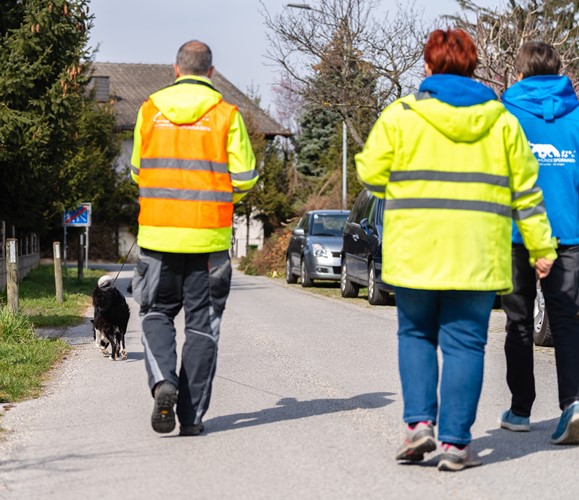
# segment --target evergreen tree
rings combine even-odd
[[[283,152],[280,140],[267,141],[263,157],[264,170],[260,188],[261,192],[259,210],[255,218],[262,221],[264,225],[264,235],[266,239],[276,230],[280,228],[287,219],[293,215],[293,202],[295,198],[295,194],[290,187],[289,170],[290,164]]]
[[[356,180],[353,158],[360,146],[356,138],[366,137],[379,111],[377,107],[380,100],[377,91],[378,75],[372,66],[363,61],[362,54],[352,47],[351,36],[347,24],[343,23],[326,47],[319,63],[315,67],[310,82],[310,86],[323,104],[311,103],[306,106],[300,120],[300,133],[297,141],[298,171],[307,176],[317,177],[319,181],[313,202],[316,206],[319,200],[331,207],[340,207],[342,203],[341,198],[343,167],[343,123],[355,124],[355,130],[347,129],[346,145],[347,165],[346,169],[348,194],[350,198],[355,197],[361,188]]]
[[[114,136],[114,115],[108,106],[95,103],[87,90],[90,77],[90,53],[87,47],[89,30],[92,24],[88,0],[29,0],[2,2],[0,28],[0,217],[23,231],[47,232],[51,227],[59,227],[63,210],[76,207],[80,201],[93,201],[89,198],[99,187],[108,191],[115,185],[110,179],[112,160],[118,153],[118,143]]]
[[[339,163],[340,158],[337,154],[340,146],[340,137],[337,130],[341,125],[341,118],[336,112],[310,105],[305,108],[300,121],[300,133],[297,142],[297,168],[299,172],[307,176],[322,177]]]
[[[262,221],[264,225],[264,236],[267,237],[275,231],[290,216],[292,203],[294,195],[289,187],[288,172],[290,165],[278,141],[266,139],[261,131],[258,121],[259,117],[251,113],[252,107],[248,106],[246,112],[243,117],[256,159],[256,168],[259,172],[260,178],[257,183],[241,201],[235,205],[235,214],[244,217],[248,227],[253,219]],[[248,96],[255,106],[259,107],[260,99],[255,89],[249,89]],[[249,229],[247,233],[249,238]]]

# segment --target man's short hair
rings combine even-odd
[[[176,63],[182,75],[186,75],[207,76],[212,66],[212,52],[208,45],[202,42],[196,40],[192,40],[185,43],[179,48],[176,59]]]
[[[524,43],[519,50],[515,60],[515,68],[518,73],[522,74],[523,78],[541,75],[555,75],[559,74],[561,67],[561,60],[557,52],[553,46],[544,42],[538,41],[532,41]]]

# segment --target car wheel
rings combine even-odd
[[[376,275],[374,265],[373,263],[370,263],[368,274],[368,300],[371,305],[386,305],[388,301],[388,295],[380,290],[379,289],[376,283]]]
[[[547,314],[545,307],[545,303],[542,291],[538,282],[537,285],[537,293],[534,305],[534,332],[533,336],[534,344],[538,346],[553,347],[552,335]]]
[[[290,258],[288,255],[286,258],[286,267],[285,274],[286,282],[289,284],[293,284],[297,283],[297,281],[298,277],[292,273],[291,268],[291,263]]]
[[[305,261],[302,259],[301,264],[301,286],[304,287],[310,287],[313,285],[313,281],[309,276],[306,265]]]
[[[341,267],[341,273],[340,286],[341,296],[345,298],[354,298],[358,296],[359,288],[358,286],[353,284],[348,277],[347,274],[346,262],[343,259]]]

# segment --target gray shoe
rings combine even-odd
[[[438,471],[460,471],[464,469],[482,465],[482,462],[476,453],[471,450],[470,446],[466,446],[465,448],[461,449],[453,445],[447,443],[443,443],[442,446],[443,451],[438,462]]]
[[[405,440],[403,444],[399,449],[396,455],[396,460],[403,461],[408,461],[415,462],[423,460],[425,453],[431,452],[436,449],[436,442],[434,436],[433,424],[430,422],[420,422],[412,429],[408,426],[405,431]]]
[[[155,402],[153,412],[151,418],[151,422],[153,430],[158,433],[169,433],[173,431],[176,425],[174,407],[177,401],[177,388],[172,384],[166,381],[158,383],[154,391]]]

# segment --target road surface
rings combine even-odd
[[[211,407],[205,418],[207,434],[197,437],[155,434],[149,425],[153,401],[147,388],[136,302],[129,298],[132,313],[127,336],[128,360],[111,362],[94,347],[89,323],[66,331],[63,336],[75,346],[65,361],[54,370],[43,396],[2,411],[0,446],[0,498],[5,499],[238,499],[437,499],[447,498],[470,499],[577,498],[579,447],[556,447],[548,442],[559,418],[553,350],[539,347],[536,351],[537,398],[530,433],[512,433],[497,428],[497,417],[509,404],[503,349],[504,313],[494,311],[490,328],[484,387],[472,443],[483,459],[485,466],[456,473],[443,473],[436,470],[436,453],[418,465],[398,465],[393,457],[402,437],[402,403],[397,368],[396,311],[391,307],[368,307],[363,300],[325,298],[279,280],[234,274],[232,290],[222,326],[219,360]],[[119,276],[118,287],[124,290],[133,271],[125,269]]]

